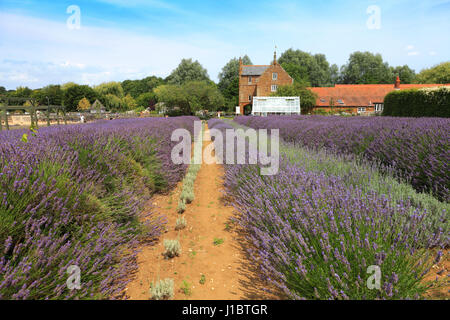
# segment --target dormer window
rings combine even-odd
[[[272,73],[272,80],[277,80],[278,78],[278,74],[276,73]]]

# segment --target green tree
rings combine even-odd
[[[0,95],[3,95],[7,93],[7,91],[5,87],[1,86],[0,87]]]
[[[123,98],[124,96],[124,91],[120,82],[107,82],[93,87],[94,90],[97,94],[99,96],[107,96],[105,95],[110,94],[114,95],[119,98]]]
[[[183,89],[180,85],[166,84],[168,85],[162,85],[154,89],[154,91],[157,97],[158,101],[164,103],[169,110],[173,110],[177,108],[184,114],[190,114],[190,108],[188,100],[186,95]]]
[[[395,79],[398,75],[401,79],[401,83],[408,84],[413,84],[416,78],[416,74],[415,71],[410,68],[409,66],[405,65],[403,66],[399,66],[391,69]]]
[[[221,93],[218,89],[217,86],[209,81],[191,81],[181,85],[164,85],[160,86],[154,90],[159,102],[163,102],[169,110],[174,110],[178,109],[182,114],[191,114],[197,111],[204,110],[214,111],[223,109],[225,105],[225,101]]]
[[[301,110],[302,114],[307,114],[311,112],[316,103],[317,95],[313,92],[308,89],[302,84],[297,82],[292,85],[279,86],[276,92],[272,93],[271,96],[286,97],[293,97],[300,96]]]
[[[219,110],[223,110],[225,105],[225,101],[223,96],[215,84],[205,81],[192,81],[184,84],[182,87],[186,95],[189,102],[191,112],[194,112],[202,110],[215,111]]]
[[[374,84],[393,83],[394,79],[394,75],[392,70],[389,66],[387,62],[384,62],[380,54],[373,54],[369,52],[356,52],[351,54],[348,63],[341,67],[341,72],[342,82],[346,84]]]
[[[139,96],[136,100],[137,107],[152,108],[153,108],[158,101],[157,98],[156,94],[152,91],[153,92],[147,92],[140,95]]]
[[[313,86],[327,86],[332,83],[330,66],[324,54],[318,54],[314,55],[300,50],[295,50],[291,48],[285,51],[280,57],[278,61],[282,66],[296,82],[299,82],[304,84],[308,83]]]
[[[161,85],[165,84],[164,79],[155,76],[151,76],[145,78],[141,80],[126,80],[122,82],[122,85],[125,95],[130,94],[136,100],[140,95],[154,91],[153,89]]]
[[[124,97],[123,96],[122,102],[122,106],[124,110],[132,110],[136,109],[137,105],[137,104],[134,98],[129,94]]]
[[[88,99],[90,101],[95,101],[97,95],[93,89],[87,85],[81,85],[73,84],[67,85],[62,86],[65,87],[63,98],[63,104],[66,108],[67,111],[76,111],[79,101],[84,98]]]
[[[201,64],[197,61],[193,61],[192,59],[182,59],[181,63],[178,66],[166,79],[169,84],[173,84],[180,85],[190,81],[210,81],[207,70],[203,68]]]
[[[218,87],[222,94],[225,99],[225,103],[227,111],[232,111],[239,103],[239,58],[233,58],[224,66],[219,74],[219,80]],[[242,59],[243,65],[252,65],[252,62],[246,54]]]
[[[450,83],[450,62],[445,62],[431,68],[422,70],[417,76],[416,81],[417,83],[432,84],[446,84]]]
[[[33,92],[34,91],[27,87],[23,87],[19,86],[21,87],[17,87],[15,92],[13,96],[15,97],[22,98],[28,98],[32,96]]]

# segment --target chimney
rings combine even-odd
[[[397,76],[394,87],[397,91],[398,90],[400,89],[400,84],[401,82],[399,76]]]
[[[274,57],[273,64],[276,65],[277,63],[276,49],[274,52]]]

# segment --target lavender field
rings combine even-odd
[[[251,245],[248,252],[261,272],[261,278],[268,281],[268,290],[274,290],[291,299],[421,299],[433,284],[424,282],[424,277],[435,262],[440,260],[443,248],[449,245],[448,203],[417,191],[425,189],[425,185],[411,178],[415,189],[403,178],[414,175],[412,168],[424,163],[411,161],[411,172],[395,162],[393,155],[401,150],[401,139],[409,140],[408,150],[426,150],[434,155],[438,164],[430,169],[424,168],[423,181],[438,181],[437,194],[442,199],[448,199],[448,178],[441,170],[447,170],[448,163],[442,163],[448,156],[448,131],[443,120],[426,119],[415,124],[400,121],[398,126],[388,118],[383,127],[388,131],[404,130],[385,144],[386,150],[382,150],[381,140],[370,135],[380,131],[382,119],[336,119],[297,117],[290,118],[280,117],[238,117],[235,122],[209,121],[209,127],[221,130],[234,128],[244,125],[256,128],[280,128],[280,134],[286,141],[280,149],[282,158],[279,174],[272,176],[262,176],[257,165],[225,165],[225,183],[227,196],[240,214],[237,219]],[[369,266],[379,266],[381,270],[381,290],[373,290],[367,286]],[[414,145],[411,141],[418,138],[415,132],[420,126],[428,144]],[[383,154],[393,162],[383,164]],[[366,158],[356,160],[355,155],[366,156],[375,146]],[[414,128],[408,137],[405,133],[408,128]],[[427,130],[425,123],[437,131]],[[416,160],[417,154],[410,156]],[[378,120],[378,127],[373,127]]]
[[[0,299],[93,299],[116,298],[121,296],[128,280],[126,276],[136,268],[136,246],[140,238],[155,239],[161,232],[165,222],[149,213],[145,225],[137,219],[148,199],[155,193],[167,190],[175,185],[184,176],[186,165],[173,165],[170,155],[173,144],[169,138],[174,129],[185,128],[192,132],[195,117],[180,117],[171,119],[155,118],[106,121],[85,125],[78,125],[44,128],[35,135],[28,131],[17,130],[0,134]],[[66,283],[66,271],[70,265],[77,265],[81,268],[83,287],[79,290],[68,290]],[[28,134],[28,138],[22,138],[24,133]]]
[[[433,193],[439,199],[448,202],[450,198],[450,120],[443,118],[404,118],[374,117],[370,118],[362,117],[346,118],[336,117],[310,116],[278,117],[237,117],[235,122],[254,128],[280,129],[280,136],[287,142],[300,146],[308,147],[315,150],[325,149],[337,154],[353,155],[394,169],[399,176],[408,180],[416,190]]]

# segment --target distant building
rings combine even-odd
[[[103,104],[97,99],[91,106],[89,110],[91,114],[100,113],[105,113],[106,111],[106,110]]]
[[[277,61],[276,53],[275,51],[273,63],[270,65],[243,65],[242,60],[240,58],[239,75],[239,108],[241,114],[250,113],[253,102],[253,97],[267,97],[276,92],[279,86],[293,84],[293,80]]]
[[[351,114],[369,115],[382,112],[384,107],[384,99],[387,94],[395,90],[399,90],[430,87],[447,86],[443,84],[401,84],[399,76],[394,84],[379,84],[357,85],[346,85],[340,84],[333,87],[315,87],[307,88],[317,94],[316,106],[313,108],[316,110],[320,109],[326,112],[347,112]]]

